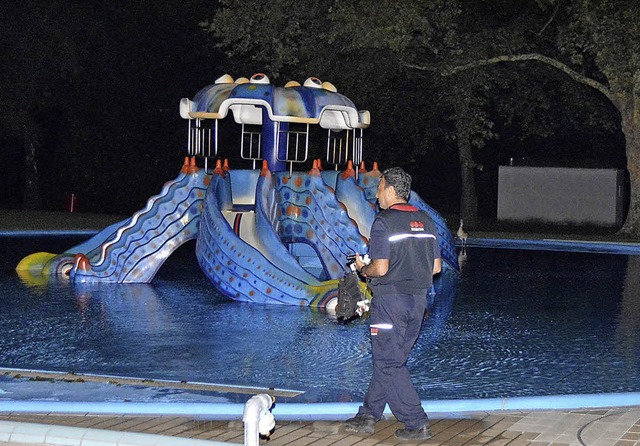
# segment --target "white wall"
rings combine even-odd
[[[614,226],[622,224],[623,184],[623,171],[615,169],[549,168],[537,167],[499,166],[497,216],[499,221],[536,221],[560,224]]]

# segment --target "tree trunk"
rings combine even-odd
[[[622,130],[625,136],[626,144],[627,169],[629,174],[630,184],[630,200],[628,213],[624,224],[620,231],[621,233],[635,237],[640,239],[640,102],[631,105],[627,107],[621,108],[622,126]]]
[[[41,208],[41,198],[39,188],[39,179],[37,165],[37,151],[39,143],[38,139],[33,132],[33,127],[25,126],[23,131],[25,155],[25,173],[24,180],[23,203],[23,208],[29,210],[36,210]]]
[[[459,160],[461,171],[461,188],[460,217],[464,222],[465,228],[474,229],[477,227],[477,197],[475,185],[475,169],[476,165],[473,160],[471,140],[472,127],[469,102],[470,94],[466,87],[462,91],[456,91],[456,98],[454,107],[456,116],[455,123]]]
[[[475,163],[473,162],[471,144],[469,138],[459,132],[457,142],[461,168],[461,190],[460,217],[464,222],[465,228],[474,229],[477,227],[477,197],[475,183]]]

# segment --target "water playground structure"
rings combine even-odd
[[[363,158],[363,132],[370,124],[369,112],[360,110],[331,84],[311,77],[302,84],[292,81],[281,87],[274,86],[265,74],[256,74],[249,79],[224,76],[199,91],[192,100],[185,98],[180,101],[180,115],[188,122],[187,155],[179,175],[165,184],[160,193],[150,198],[145,207],[126,219],[106,228],[85,242],[60,254],[36,253],[25,257],[17,267],[17,271],[46,276],[67,276],[72,283],[149,283],[172,252],[189,240],[196,240],[196,257],[202,270],[219,292],[236,301],[307,306],[323,309],[332,309],[337,301],[337,284],[346,272],[346,255],[366,252],[369,231],[377,210],[375,194],[381,175],[376,164],[367,172]],[[413,191],[409,203],[430,213],[437,226],[444,270],[436,279],[434,288],[450,286],[459,271],[453,236],[442,217]],[[221,122],[231,115],[240,128],[239,156],[253,168],[235,169],[219,156]],[[310,147],[318,145],[316,131],[323,132],[324,160],[312,157]],[[308,171],[293,170],[295,166],[310,166]]]

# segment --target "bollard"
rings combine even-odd
[[[78,198],[76,194],[74,193],[68,193],[66,197],[66,211],[69,212],[76,212],[77,210]]]

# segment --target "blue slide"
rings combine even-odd
[[[149,199],[145,208],[137,212],[122,224],[102,243],[90,251],[76,255],[70,279],[79,282],[147,283],[151,281],[160,267],[172,252],[184,243],[197,237],[202,205],[208,177],[203,170],[189,169],[187,165],[176,179],[166,183],[160,194]]]
[[[345,273],[346,255],[356,253],[367,253],[367,234],[375,216],[375,208],[366,192],[348,171],[336,174],[320,172],[315,168],[308,172],[282,172],[272,173],[264,167],[261,172],[236,170],[214,175],[207,191],[196,251],[200,266],[219,291],[237,301],[311,306],[323,308],[334,306],[337,293],[337,282]],[[449,256],[454,247],[445,245],[442,250],[447,279],[451,277],[450,272],[457,272],[457,260],[451,265]],[[414,198],[417,206],[435,214],[439,232],[447,229],[443,219],[432,209]],[[440,243],[452,243],[451,234],[445,234]],[[377,188],[377,182],[373,180],[369,188]],[[251,200],[251,191],[255,191],[255,199]]]
[[[356,248],[364,249],[365,243],[344,209],[335,199],[329,200],[332,195],[319,176],[303,173],[294,173],[290,178],[284,173],[271,174],[265,167],[255,179],[255,203],[240,203],[252,188],[253,181],[231,180],[235,177],[241,179],[252,177],[258,171],[231,171],[226,174],[214,174],[207,192],[196,250],[196,256],[202,269],[219,291],[237,301],[325,307],[336,304],[338,279],[344,274],[344,261],[338,260]],[[289,250],[282,239],[291,244],[301,243],[309,247],[322,262],[322,269],[329,280],[321,280],[301,265],[295,253]],[[332,215],[332,224],[326,224],[326,215]],[[336,227],[344,231],[336,240]],[[342,256],[333,250],[345,250]],[[234,203],[236,195],[241,198]]]
[[[159,194],[150,198],[145,207],[126,220],[110,226],[85,242],[51,258],[34,254],[32,265],[45,264],[42,274],[61,274],[70,268],[70,280],[77,283],[149,283],[171,253],[188,240],[197,239],[196,256],[201,269],[221,293],[237,301],[308,306],[332,309],[337,303],[338,282],[346,273],[346,256],[354,253],[367,254],[369,231],[376,214],[375,194],[380,178],[379,171],[360,172],[357,178],[352,168],[342,171],[321,171],[315,167],[308,172],[270,172],[266,165],[260,170],[231,170],[217,168],[211,175],[195,166],[195,161],[187,159],[178,177],[166,183]],[[412,192],[410,203],[432,215],[438,229],[443,262],[443,272],[436,282],[436,290],[457,277],[458,267],[453,238],[441,216]]]
[[[164,185],[161,193],[149,199],[144,209],[137,212],[131,217],[106,228],[88,240],[48,259],[39,272],[44,275],[54,275],[69,274],[72,281],[77,282],[138,283],[147,283],[151,281],[160,267],[172,252],[185,242],[197,237],[201,211],[209,176],[195,166],[195,161],[186,159],[178,177]]]

